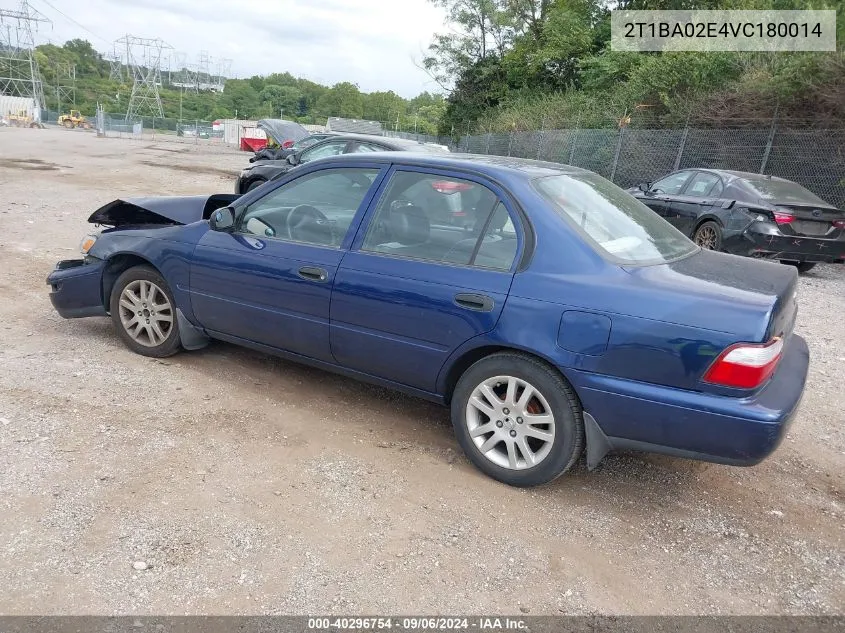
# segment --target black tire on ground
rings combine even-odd
[[[451,401],[451,418],[458,441],[467,456],[477,468],[489,476],[505,484],[520,487],[540,485],[554,480],[572,467],[580,456],[585,445],[585,436],[582,409],[577,396],[567,381],[556,371],[536,358],[516,352],[500,352],[481,359],[468,368],[457,382]],[[473,441],[467,423],[467,407],[474,390],[486,380],[498,376],[511,376],[529,383],[544,396],[554,416],[554,438],[547,456],[535,466],[516,470],[495,464],[482,453]]]
[[[782,261],[781,263],[792,265],[796,267],[799,273],[803,273],[807,272],[812,269],[816,266],[816,262],[802,262]]]
[[[68,129],[72,129],[75,127],[73,122],[69,120],[65,120],[63,123],[63,126]]]
[[[706,221],[697,228],[693,236],[693,241],[698,245],[703,248],[717,251],[721,251],[722,239],[722,235],[721,228],[717,222],[713,221]]]
[[[251,184],[247,187],[246,192],[252,191],[253,190],[262,185],[267,181],[263,179],[257,179],[250,183]]]
[[[163,277],[153,268],[149,266],[137,266],[128,269],[119,276],[114,285],[111,294],[109,303],[111,316],[119,336],[130,350],[141,355],[157,358],[169,357],[180,351],[181,343],[176,315],[176,306],[172,293]],[[150,282],[159,288],[166,298],[170,305],[171,324],[163,341],[157,345],[145,345],[138,342],[131,336],[122,322],[120,300],[124,289],[131,284],[140,280]]]

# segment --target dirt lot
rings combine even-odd
[[[596,473],[582,467],[551,485],[533,490],[510,489],[480,475],[459,453],[444,408],[221,343],[160,362],[134,355],[121,344],[107,319],[62,320],[52,311],[44,278],[57,260],[75,257],[90,212],[121,195],[228,192],[247,157],[244,153],[186,145],[99,138],[84,131],[0,129],[0,522],[0,613],[149,613],[560,613],[673,614],[842,613],[845,602],[845,379],[845,268],[824,265],[801,278],[799,329],[812,347],[811,375],[799,418],[778,453],[758,467],[743,469],[635,454],[608,457]]]

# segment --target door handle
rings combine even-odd
[[[299,277],[311,281],[315,281],[322,282],[326,281],[328,275],[326,270],[321,268],[308,266],[301,267],[298,272]]]
[[[455,296],[454,300],[457,306],[476,311],[488,312],[492,310],[494,306],[494,302],[493,299],[485,295],[466,293],[460,293]]]

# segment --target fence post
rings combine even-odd
[[[537,152],[536,159],[540,160],[541,156],[542,146],[542,142],[544,137],[545,131],[545,117],[543,117],[541,125],[541,129],[538,137],[537,148]]]
[[[576,118],[576,124],[573,132],[571,145],[570,154],[568,161],[568,165],[574,165],[574,160],[575,150],[578,134],[579,132],[580,116]]]
[[[688,116],[685,126],[680,143],[673,167],[673,171],[677,171],[680,167],[682,156],[684,151],[689,129],[689,118]]]
[[[513,139],[513,135],[514,133],[512,129],[509,134],[509,142],[508,146],[507,155],[509,157],[511,156],[511,152]]]
[[[774,136],[776,131],[776,123],[779,106],[779,102],[778,100],[774,113],[766,147],[765,147],[759,172],[760,174],[764,174],[773,143]]]
[[[488,128],[487,140],[486,145],[485,154],[489,154],[490,143],[492,134],[491,133]]]
[[[619,128],[619,135],[615,151],[615,153],[610,176],[610,181],[614,183],[615,174],[617,167],[624,135],[625,128],[624,126]]]

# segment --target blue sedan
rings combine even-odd
[[[153,358],[201,348],[212,338],[245,346],[390,387],[449,406],[456,436],[467,456],[481,471],[509,485],[528,486],[546,483],[570,469],[584,452],[591,469],[611,450],[638,450],[736,465],[754,465],[775,451],[794,416],[805,385],[809,356],[806,342],[795,333],[797,271],[791,267],[703,250],[629,194],[594,173],[556,164],[506,158],[390,152],[338,156],[309,163],[242,196],[228,195],[119,199],[100,208],[88,220],[106,228],[83,239],[83,259],[60,261],[48,278],[53,305],[62,317],[110,316],[128,348]]]

